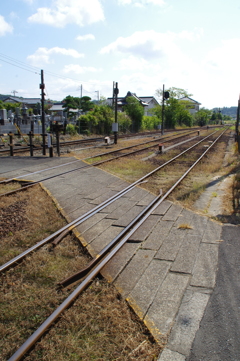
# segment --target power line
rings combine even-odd
[[[22,69],[32,73],[40,75],[41,71],[41,69],[37,67],[27,64],[21,61],[17,60],[13,58],[0,53],[0,57],[1,57],[5,58],[6,59],[2,59],[0,58],[0,62],[1,61],[5,62],[11,65]],[[72,80],[76,82],[76,81],[82,83],[89,84],[88,82],[80,80],[77,80],[73,78],[64,76],[59,74],[57,74],[47,70],[44,70],[44,73],[50,75],[50,76],[65,80]]]

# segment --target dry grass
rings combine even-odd
[[[108,361],[112,360],[132,360],[149,361],[156,360],[160,351],[160,347],[154,343],[146,328],[137,318],[121,298],[115,288],[99,277],[92,284],[61,317],[54,327],[41,339],[30,353],[26,356],[25,360],[65,360],[104,360]],[[59,291],[56,286],[58,282],[81,269],[89,259],[87,254],[78,241],[73,235],[68,235],[54,250],[50,245],[46,245],[28,257],[20,264],[1,275],[0,306],[0,361],[8,359],[70,293],[75,286]],[[0,199],[0,208],[4,214],[15,205],[15,217],[22,216],[20,224],[12,222],[12,229],[2,235],[0,242],[1,249],[0,258],[1,265],[11,258],[64,225],[65,221],[61,216],[52,201],[40,187],[40,185],[18,194]]]

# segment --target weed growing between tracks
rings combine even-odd
[[[207,186],[217,178],[223,179],[230,174],[238,174],[237,166],[239,163],[239,157],[233,149],[230,150],[231,154],[228,155],[227,162],[223,165],[226,153],[226,149],[229,139],[230,129],[221,138],[211,150],[203,158],[200,162],[181,183],[173,193],[169,196],[169,200],[179,203],[185,207],[195,210],[194,205],[195,202],[205,190]],[[173,149],[165,153],[149,159],[145,161],[141,160],[143,156],[139,155],[123,158],[100,166],[101,168],[130,182],[133,182],[174,156],[190,146],[189,142],[177,149]],[[180,178],[186,169],[193,164],[199,151],[196,149],[190,154],[186,154],[178,160],[153,175],[149,178],[147,183],[140,186],[157,195],[159,189],[163,189],[163,194],[176,180]],[[225,190],[225,195],[222,201],[224,209],[219,221],[239,224],[239,200],[238,202],[239,193],[237,186],[238,183],[235,179]],[[210,140],[202,143],[199,147],[202,153],[211,144]]]
[[[114,287],[101,278],[97,278],[69,309],[65,311],[57,322],[24,359],[30,361],[44,360],[53,361],[84,360],[122,361],[129,360],[151,361],[157,359],[160,349],[153,341],[144,325],[140,322],[120,296]],[[0,276],[1,283],[0,294],[0,361],[8,359],[16,350],[41,324],[70,293],[75,287],[74,285],[59,292],[56,286],[58,282],[81,269],[90,260],[78,240],[73,235],[69,235],[53,250],[50,245],[46,245],[27,257],[23,262],[14,268],[10,269]],[[0,198],[0,209],[3,221],[1,230],[0,247],[0,263],[4,263],[14,256],[64,225],[65,221],[61,216],[52,201],[39,185],[17,194]]]

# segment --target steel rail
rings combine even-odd
[[[155,203],[146,207],[146,213],[133,227],[130,231],[108,254],[86,277],[81,283],[65,300],[42,324],[25,342],[12,356],[8,361],[19,361],[23,357],[40,338],[47,330],[58,318],[62,312],[68,308],[86,287],[91,283],[93,279],[126,242],[130,237],[140,226],[152,213],[168,196],[181,182],[189,173],[200,161],[209,150],[211,149],[224,133],[227,130],[224,130],[217,138],[204,152],[193,164],[163,196],[160,195],[155,198]]]
[[[124,189],[118,193],[86,213],[68,224],[36,244],[27,250],[17,256],[0,267],[0,272],[2,272],[24,258],[26,256],[39,248],[64,232],[68,229],[70,231],[76,226],[80,224],[112,202],[120,197],[134,187],[145,180],[147,178],[175,160],[189,151],[208,138],[212,135],[218,131],[216,131],[209,135],[195,144],[179,154],[147,174],[131,184]]]
[[[62,164],[52,167],[30,173],[25,174],[17,177],[15,177],[5,180],[0,181],[0,184],[3,183],[5,184],[19,179],[46,171],[62,167],[76,162],[83,161],[85,160],[103,156],[128,149],[146,144],[153,142],[157,142],[159,140],[164,140],[163,143],[165,143],[167,139],[172,137],[172,135],[169,135],[164,138],[158,137],[160,138],[156,139],[141,143],[127,147],[122,148],[108,152],[95,155],[94,156],[81,159],[79,159],[66,163]],[[187,133],[185,134],[177,135],[173,140],[180,138],[178,137],[183,137],[184,135],[188,135],[197,131],[195,130],[190,132],[184,131]]]
[[[92,164],[87,164],[83,166],[67,171],[51,176],[44,178],[38,181],[34,181],[27,183],[22,187],[6,193],[0,194],[0,197],[7,196],[18,192],[19,191],[25,190],[28,185],[30,187],[43,181],[44,181],[55,178],[62,175],[77,171],[77,170],[82,169],[88,168],[93,166],[97,166],[110,161],[126,156],[130,155],[134,153],[142,151],[143,150],[138,150],[136,151],[135,151],[117,156],[109,159],[96,162]],[[82,159],[82,161],[86,160],[87,159],[91,159],[89,156],[88,158]],[[147,147],[148,150],[151,147]],[[214,131],[211,135],[215,133]]]
[[[179,154],[163,164],[158,167],[149,173],[138,180],[136,182],[139,182],[139,184],[145,180],[147,178],[169,164],[192,149],[212,135],[217,132],[218,131],[216,131],[198,142],[184,151]],[[77,222],[72,226],[65,230],[52,242],[53,246],[55,246],[71,231],[81,223],[81,221],[79,222]],[[135,183],[134,181],[134,183],[131,184],[134,185]]]
[[[4,271],[15,264],[20,261],[29,254],[36,250],[56,237],[67,229],[71,230],[73,225],[77,222],[78,225],[85,221],[92,216],[113,202],[127,193],[134,188],[137,184],[142,182],[138,182],[133,185],[132,184],[127,187],[100,204],[95,207],[91,210],[87,212],[83,215],[74,220],[55,232],[36,244],[12,259],[7,262],[1,266],[0,267],[0,273]]]

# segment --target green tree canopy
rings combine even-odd
[[[131,118],[132,122],[132,127],[134,132],[138,132],[140,129],[142,124],[142,120],[144,115],[144,108],[139,101],[135,98],[131,96],[127,97],[126,100],[127,103],[123,108],[127,115]]]
[[[193,117],[187,109],[189,106],[189,102],[179,101],[180,98],[185,97],[189,97],[193,94],[190,94],[185,90],[181,88],[172,87],[166,90],[169,92],[169,98],[165,100],[164,117],[164,128],[175,128],[177,124],[182,125],[191,126],[193,122]],[[153,109],[154,114],[162,121],[162,106],[160,105]],[[157,89],[156,92],[157,96],[161,99],[163,94],[163,89]]]
[[[67,97],[63,99],[65,109],[69,115],[70,109],[82,109],[83,113],[84,112],[88,111],[94,108],[94,104],[91,100],[91,98],[87,96],[83,96],[82,98],[78,97],[74,97],[69,95]]]
[[[206,125],[208,124],[212,114],[211,110],[203,108],[201,108],[198,112],[194,114],[194,118],[197,125],[202,126]]]

